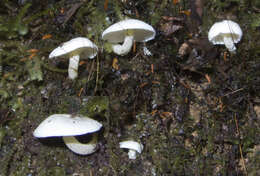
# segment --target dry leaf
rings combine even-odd
[[[60,11],[61,14],[64,14],[65,13],[65,9],[62,7]]]
[[[174,0],[172,1],[175,6],[178,2],[179,4],[179,0]]]
[[[156,84],[160,85],[160,82],[158,81],[152,81],[152,84]]]
[[[118,59],[116,58],[113,59],[112,67],[116,70],[120,69],[119,68],[118,63]]]
[[[110,0],[105,0],[104,5],[104,10],[106,11],[108,7],[108,1]]]
[[[226,63],[227,61],[229,56],[228,53],[230,52],[225,51],[223,55],[223,58]]]
[[[159,111],[155,109],[155,110],[152,111],[151,114],[153,116]]]
[[[81,88],[78,94],[78,97],[80,97],[83,91],[83,88]]]
[[[121,74],[121,78],[123,81],[129,78],[131,76],[129,74],[125,73],[126,74]]]
[[[84,61],[80,61],[79,64],[81,67],[84,63],[85,64],[87,63]]]
[[[147,85],[149,84],[146,82],[143,83],[138,87],[142,88]]]
[[[185,20],[183,18],[177,17],[166,16],[162,16],[162,19],[168,21],[180,21],[178,22]]]
[[[30,49],[28,50],[27,51],[27,52],[32,53],[36,53],[40,50],[36,49]]]
[[[186,43],[183,43],[179,49],[178,51],[178,55],[182,57],[188,54],[191,50],[190,46]]]
[[[189,10],[183,10],[179,12],[188,16],[192,15],[191,14],[191,11]]]
[[[179,30],[183,28],[184,27],[180,25],[176,25],[172,23],[174,22],[169,22],[167,23],[166,23],[161,26],[161,30],[165,36],[168,36]]]
[[[167,118],[172,117],[173,113],[171,112],[162,112],[158,114],[160,115],[159,116],[162,118]]]
[[[134,41],[133,46],[133,53],[137,52],[136,51],[136,41]]]
[[[32,59],[35,55],[36,57],[36,53],[32,53],[29,57],[29,59]]]
[[[208,83],[211,83],[211,79],[209,75],[207,73],[205,76],[206,80],[207,78]]]
[[[51,34],[47,34],[43,36],[42,39],[43,40],[51,38],[53,36]]]

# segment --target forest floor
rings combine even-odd
[[[1,0],[0,5],[0,144],[0,176],[63,175],[86,176],[103,175],[134,176],[192,176],[209,176],[260,175],[260,39],[260,0],[254,0],[189,0],[127,0],[123,1],[117,0],[62,0],[58,1],[48,0],[44,1],[38,0]],[[61,138],[36,139],[32,133],[42,121],[52,114],[74,114],[91,117],[104,125],[98,136],[98,150],[91,155],[81,156],[73,153],[64,144]],[[144,43],[137,43],[132,51],[124,56],[118,56],[111,51],[111,45],[101,39],[102,32],[110,25],[127,17],[142,20],[154,27],[156,34],[155,38],[145,44],[153,55],[146,55],[143,51]],[[88,38],[99,47],[98,55],[92,59],[81,57],[77,80],[68,80],[68,58],[64,57],[48,59],[50,52],[64,42],[79,36]],[[243,31],[242,40],[237,45],[236,54],[229,53],[224,45],[212,45],[208,40],[208,32],[213,23],[229,18],[238,23]],[[131,139],[144,144],[143,152],[134,160],[129,160],[127,151],[119,148],[119,142]]]

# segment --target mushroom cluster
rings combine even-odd
[[[125,55],[129,53],[132,47],[134,42],[146,42],[151,40],[155,38],[156,32],[152,26],[142,21],[135,19],[127,19],[116,23],[107,28],[102,34],[102,39],[107,41],[112,44],[112,49],[115,54],[121,55]],[[98,47],[88,39],[84,37],[78,37],[73,39],[62,44],[50,53],[49,58],[64,56],[69,56],[69,62],[68,75],[70,79],[74,80],[78,75],[78,70],[80,55],[90,58],[93,58],[97,55]],[[225,45],[230,52],[235,53],[236,48],[234,43],[237,43],[241,40],[243,33],[239,25],[231,20],[225,20],[215,23],[210,29],[208,35],[209,41],[216,45]],[[144,48],[144,55],[151,55],[150,51],[146,48]]]
[[[78,116],[74,116],[67,114],[54,114],[45,119],[35,130],[33,134],[36,138],[57,137],[62,137],[66,146],[75,153],[82,155],[87,155],[91,154],[97,150],[97,135],[94,135],[93,139],[89,143],[85,144],[78,141],[74,136],[84,135],[97,132],[102,128],[102,124],[94,120],[87,117]],[[134,19],[127,19],[112,25],[102,33],[102,38],[112,44],[113,52],[119,55],[125,55],[129,53],[133,45],[134,41],[139,42],[146,42],[155,38],[156,33],[153,27],[142,21]],[[90,58],[93,58],[97,55],[98,47],[88,39],[83,37],[77,37],[62,44],[50,53],[49,58],[64,56],[69,56],[69,63],[68,74],[70,79],[75,79],[78,75],[78,70],[80,55]],[[234,53],[236,49],[235,44],[241,40],[243,34],[241,29],[238,24],[230,20],[223,20],[225,21],[215,23],[208,32],[208,39],[214,44],[224,44],[230,52]],[[122,148],[129,149],[128,155],[130,159],[136,159],[136,153],[141,153],[143,149],[143,145],[135,141],[129,140],[127,141],[120,142],[119,147]],[[144,53],[147,55],[151,55],[148,49],[144,47]]]
[[[134,19],[128,19],[119,22],[112,25],[103,32],[102,37],[103,39],[108,41],[108,42],[112,43],[112,48],[114,52],[119,55],[126,55],[131,49],[134,41],[139,42],[146,42],[155,38],[155,31],[153,27],[146,23],[142,21]],[[55,49],[50,53],[49,58],[65,56],[69,57],[68,77],[73,80],[77,78],[78,74],[78,70],[80,55],[87,57],[91,59],[97,55],[98,47],[92,42],[88,39],[84,37],[77,37],[66,42],[62,44]],[[118,44],[122,42],[124,44]],[[149,53],[149,51],[146,52]]]
[[[40,138],[57,137],[62,137],[65,144],[70,150],[77,154],[82,155],[89,155],[93,153],[97,150],[97,132],[102,128],[102,124],[97,121],[87,117],[79,116],[75,116],[68,114],[53,114],[47,118],[35,129],[33,133],[34,137]],[[130,159],[136,159],[136,152],[141,153],[143,149],[143,145],[135,141],[129,140],[127,141],[119,142],[120,148],[124,148],[129,150],[128,155]],[[90,133],[94,133],[92,140],[87,143],[82,143],[77,140],[75,136],[86,135]]]

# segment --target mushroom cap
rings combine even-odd
[[[153,27],[150,25],[142,21],[134,19],[127,19],[114,24],[107,28],[102,34],[102,38],[105,40],[106,40],[111,43],[118,43],[123,42],[126,35],[130,35],[128,33],[128,31],[134,36],[134,40],[138,42],[145,42],[154,39],[156,33]]]
[[[97,143],[86,143],[88,144],[80,143],[75,137],[71,136],[66,136],[68,137],[63,137],[64,142],[67,147],[72,151],[77,154],[82,155],[88,155],[94,153],[97,149]]]
[[[96,45],[88,39],[84,37],[78,37],[61,44],[60,46],[55,49],[50,53],[49,58],[57,57],[65,55],[69,55],[69,56],[73,55],[77,55],[81,54],[89,58],[93,58],[96,56],[98,49]]]
[[[83,117],[75,116],[75,117],[69,114],[54,114],[45,119],[35,130],[33,133],[34,136],[40,138],[48,137],[67,136],[72,136],[81,135],[98,131],[102,126],[102,124],[95,120],[91,119],[87,117]]]
[[[214,45],[219,44],[224,44],[223,39],[224,35],[226,37],[232,37],[234,43],[238,43],[241,40],[243,33],[239,25],[236,23],[230,20],[224,20],[220,22],[217,22],[211,27],[209,31],[208,36],[209,41],[211,41]]]
[[[120,144],[120,148],[124,148],[134,150],[138,152],[139,153],[141,153],[143,149],[143,145],[142,144],[135,141],[127,140],[129,141],[125,141],[118,143]]]

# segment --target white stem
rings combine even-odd
[[[131,149],[130,148],[128,153],[129,159],[136,159],[136,151]]]
[[[79,55],[75,55],[71,57],[70,56],[69,62],[68,75],[70,79],[74,80],[76,77],[77,79],[78,73],[79,57],[80,59]]]
[[[230,52],[235,53],[236,48],[233,41],[232,37],[227,37],[223,36],[225,37],[222,39],[224,39],[224,43],[226,47]]]
[[[115,53],[119,55],[126,55],[131,49],[134,41],[134,37],[132,36],[126,36],[124,40],[124,42],[121,46],[120,44],[112,45],[112,48],[114,52]]]
[[[97,149],[97,145],[96,140],[93,144],[92,142],[94,141],[90,141],[89,143],[85,144],[79,142],[75,137],[71,136],[65,136],[64,135],[63,140],[65,144],[69,149],[75,153],[79,154],[80,155],[88,155],[94,153]]]

